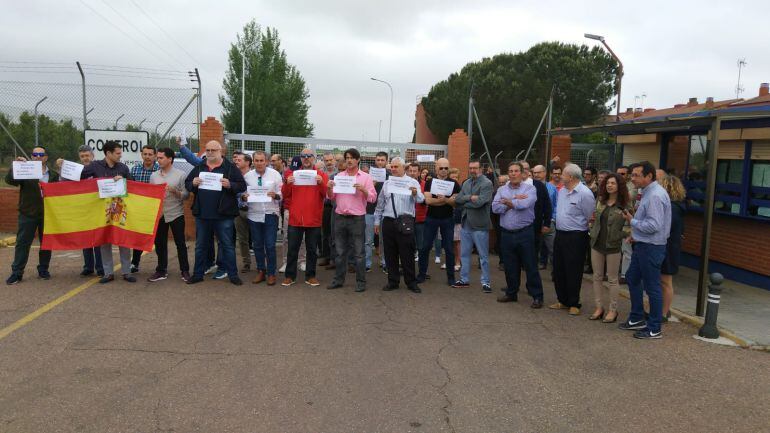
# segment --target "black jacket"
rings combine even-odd
[[[39,180],[33,179],[16,180],[13,176],[13,171],[10,167],[5,179],[7,184],[20,187],[18,209],[20,214],[33,218],[43,218],[43,200]],[[49,183],[58,182],[58,176],[56,173],[49,169]]]
[[[222,173],[224,178],[230,180],[230,188],[223,188],[219,200],[218,213],[222,216],[234,217],[239,215],[238,202],[238,195],[246,191],[246,183],[239,169],[232,163],[226,159],[223,159],[223,164],[213,170],[214,173]],[[191,209],[194,216],[200,216],[200,210],[198,188],[192,184],[194,178],[199,177],[201,170],[206,164],[206,160],[203,160],[201,164],[195,167],[188,175],[185,181],[185,186],[187,190],[195,194]]]
[[[535,186],[537,193],[537,199],[534,211],[535,215],[534,219],[533,226],[537,234],[541,233],[542,226],[550,226],[552,217],[552,207],[547,188],[543,182],[533,179],[533,185]]]
[[[85,166],[81,173],[81,179],[98,178],[113,178],[119,175],[126,179],[130,180],[131,178],[129,168],[124,164],[120,162],[110,168],[104,159],[101,160],[95,160]]]

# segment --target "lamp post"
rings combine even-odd
[[[389,87],[390,91],[390,110],[389,125],[389,129],[388,142],[392,142],[392,124],[393,102],[393,90],[391,84],[386,81],[371,77],[370,79],[374,81],[380,82],[385,84]]]
[[[34,112],[35,140],[35,147],[39,146],[39,130],[38,109],[39,105],[47,99],[47,95],[35,104],[34,108]]]
[[[587,33],[583,35],[589,39],[600,41],[619,65],[619,67],[616,79],[617,89],[616,121],[619,122],[620,120],[620,113],[621,91],[621,87],[623,72],[623,65],[619,58],[607,44],[604,37],[602,36]]]
[[[121,114],[116,120],[115,122],[114,129],[117,130],[119,120],[125,116],[125,114]]]

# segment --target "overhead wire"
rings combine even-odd
[[[197,65],[201,65],[201,63],[193,56],[174,38],[159,24],[153,19],[151,15],[146,12],[135,0],[130,0],[130,2],[162,32],[179,48]]]

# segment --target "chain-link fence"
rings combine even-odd
[[[0,62],[0,121],[24,150],[28,153],[36,142],[46,147],[52,157],[76,158],[78,146],[83,144],[84,128],[105,130],[146,131],[150,134],[150,143],[156,145],[170,145],[174,136],[186,134],[192,145],[197,143],[199,119],[198,79],[194,72],[81,64],[83,76],[76,64],[40,64],[13,62]],[[19,152],[7,133],[0,128],[0,164]],[[158,141],[170,127],[169,135],[162,142]]]
[[[615,167],[615,148],[614,144],[599,144],[571,143],[570,161],[584,169],[589,167],[597,170],[607,170],[614,171]]]

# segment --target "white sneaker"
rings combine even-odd
[[[284,263],[279,269],[279,273],[285,273],[286,267],[286,263]]]
[[[306,270],[306,264],[305,262],[301,262],[299,265],[299,270],[303,272]]]
[[[214,265],[213,265],[204,272],[204,276],[205,275],[209,274],[217,270],[217,268],[216,264]]]
[[[440,268],[441,269],[446,269],[447,265],[446,267],[446,264],[442,264]]]
[[[442,263],[441,262],[441,261],[440,257],[436,257],[435,259],[435,263],[438,264]]]
[[[460,271],[461,267],[461,265],[455,265],[454,268],[455,271]]]

